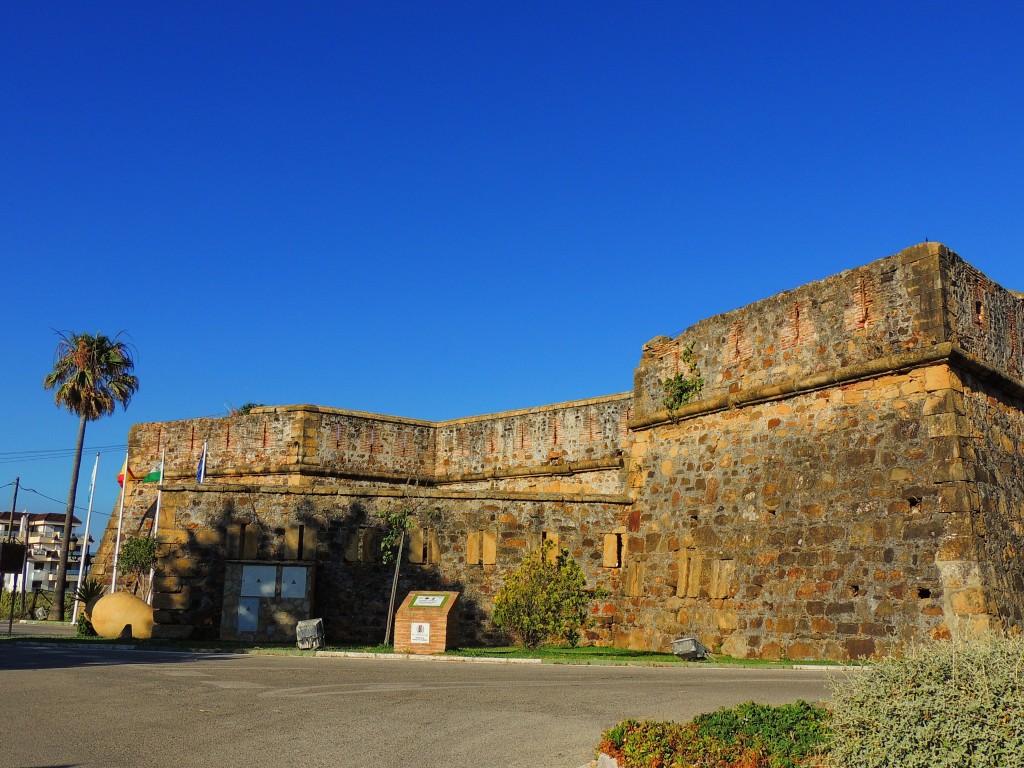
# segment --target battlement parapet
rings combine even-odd
[[[664,383],[675,376],[694,377],[686,358],[690,356],[705,384],[683,413],[688,414],[840,383],[927,364],[956,354],[1019,387],[1023,386],[1020,354],[1024,324],[1024,303],[1018,295],[997,285],[940,243],[923,243],[874,262],[701,321],[674,338],[657,337],[645,344],[635,376],[632,428],[641,428],[680,416],[668,411]]]

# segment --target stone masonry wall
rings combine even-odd
[[[986,628],[997,619],[1019,626],[1024,625],[1024,401],[998,389],[970,374],[954,378],[956,400],[963,416],[956,424],[961,433],[959,459],[954,468],[960,511],[939,555],[939,562],[948,591],[956,587],[946,613],[975,628]]]
[[[634,628],[615,642],[637,647],[662,647],[682,630],[731,655],[776,658],[850,658],[883,653],[900,641],[934,635],[943,622],[941,576],[935,562],[948,505],[932,469],[948,452],[940,419],[931,414],[936,392],[949,380],[944,366],[935,366],[714,413],[661,426],[637,435],[630,477],[640,514],[628,537],[628,569],[638,572],[623,623]]]
[[[209,419],[135,425],[129,435],[130,466],[138,477],[146,473],[166,455],[164,490],[194,485],[197,465],[206,440],[208,454],[205,486],[230,484],[244,487],[278,485],[299,489],[315,486],[341,488],[372,495],[388,488],[404,493],[412,489],[437,486],[471,498],[481,498],[498,491],[551,494],[561,497],[588,494],[621,499],[624,479],[622,441],[632,397],[626,394],[435,424],[428,422],[310,406],[258,407],[248,414]],[[151,532],[156,510],[157,485],[128,482],[122,538]],[[98,548],[93,575],[108,582],[113,561],[117,508]],[[467,462],[462,451],[468,440],[489,441],[478,463]],[[501,433],[508,439],[491,444],[490,439]]]
[[[726,406],[745,393],[777,387],[780,395],[796,381],[805,389],[827,384],[837,371],[862,368],[865,375],[893,366],[885,358],[932,346],[945,340],[945,318],[942,312],[942,286],[938,260],[947,250],[935,244],[912,247],[901,253],[700,322],[673,339],[658,337],[646,343],[635,376],[633,424],[641,423],[663,410],[663,381],[681,372],[686,374],[685,351],[690,346],[706,382],[699,398],[703,401],[721,400]]]
[[[463,593],[464,642],[499,641],[488,617],[495,591],[528,549],[554,538],[581,562],[590,583],[608,589],[587,640],[663,651],[676,636],[696,635],[714,650],[738,656],[847,659],[883,654],[907,641],[1024,620],[1024,380],[1024,300],[997,286],[940,244],[926,244],[698,323],[674,339],[659,337],[644,345],[632,393],[437,423],[311,406],[257,407],[250,415],[133,426],[129,439],[132,470],[143,474],[167,451],[159,536],[161,557],[155,602],[160,633],[215,635],[220,627],[226,562],[307,559],[316,567],[314,606],[334,641],[378,642],[383,635],[390,572],[377,561],[381,515],[391,509],[414,509],[419,521],[403,566],[400,596],[410,589],[450,589]],[[125,535],[146,534],[154,524],[156,487],[130,482],[126,494]],[[689,349],[706,382],[692,402],[668,412],[664,402],[663,380],[686,371]],[[97,554],[96,575],[110,572],[117,509]],[[194,476],[204,439],[209,447],[207,481],[199,486]]]
[[[1020,383],[1024,380],[1024,300],[1021,295],[1003,288],[954,254],[946,253],[942,263],[946,300],[947,322],[950,327],[950,340],[970,358]]]
[[[605,536],[624,529],[629,501],[570,495],[497,493],[467,498],[450,492],[418,490],[406,495],[323,489],[295,491],[283,488],[231,489],[196,486],[165,492],[160,529],[161,574],[156,583],[156,618],[164,637],[193,631],[204,636],[215,636],[220,628],[226,563],[243,555],[246,562],[312,559],[316,562],[314,615],[323,617],[327,636],[336,641],[373,643],[382,642],[393,567],[382,565],[378,539],[383,525],[380,514],[388,510],[415,509],[418,522],[405,551],[399,591],[400,597],[413,589],[451,589],[462,593],[462,642],[493,642],[500,638],[487,620],[495,593],[505,573],[520,562],[527,549],[550,537],[569,550],[583,566],[589,583],[618,592],[619,568],[603,566]],[[307,552],[288,551],[289,531],[301,526],[310,547]],[[602,631],[615,617],[603,605],[590,640],[601,640]],[[251,550],[236,539],[241,525],[245,537],[254,536]]]
[[[597,467],[620,466],[619,458],[628,433],[627,424],[631,416],[632,400],[630,393],[539,408],[443,422],[437,426],[437,480],[447,482],[473,480],[480,476],[535,470],[542,467]]]

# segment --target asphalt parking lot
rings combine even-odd
[[[601,731],[626,717],[687,720],[695,714],[752,699],[769,703],[826,699],[828,670],[668,668],[493,664],[131,651],[23,643],[0,644],[0,765],[14,768],[72,766],[118,767],[185,766],[358,766],[362,768],[424,766],[452,768],[517,765],[539,768],[576,768],[591,759]]]

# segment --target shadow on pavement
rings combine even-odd
[[[72,643],[34,642],[30,639],[17,639],[0,642],[0,671],[18,671],[124,665],[164,664],[187,663],[204,660],[241,659],[241,655],[228,652],[216,652],[177,651],[139,646]]]

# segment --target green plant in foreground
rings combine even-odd
[[[696,362],[693,350],[693,341],[684,348],[680,357],[680,361],[686,368],[685,372],[680,372],[661,382],[665,393],[663,404],[668,411],[673,412],[691,401],[702,390],[705,383],[700,369]]]
[[[92,579],[87,579],[80,584],[75,592],[75,598],[87,608],[95,600],[103,596],[106,592],[106,586]]]
[[[589,616],[590,605],[595,595],[587,589],[585,577],[580,567],[565,548],[557,552],[552,542],[545,542],[542,547],[527,554],[517,568],[507,576],[495,599],[492,617],[496,626],[512,635],[529,648],[534,648],[551,639],[563,639],[573,647],[577,644]]]
[[[93,637],[98,635],[84,610],[79,612],[76,624],[76,632],[78,637]]]
[[[121,546],[118,562],[118,571],[125,575],[137,577],[136,591],[141,582],[148,577],[150,571],[156,563],[157,545],[156,539],[148,536],[128,538]]]
[[[901,658],[887,658],[876,664],[869,673],[852,673],[833,682],[833,717],[831,727],[831,754],[836,765],[845,768],[1017,768],[1024,766],[1024,638],[992,636],[911,645]]]
[[[626,720],[605,732],[597,749],[616,758],[623,768],[673,768],[677,766],[700,768],[717,768],[730,765],[745,768],[794,768],[812,763],[823,750],[827,712],[822,708],[800,700],[794,704],[771,706],[751,702],[701,715],[686,723]]]
[[[412,510],[405,509],[381,513],[384,524],[384,530],[380,538],[379,547],[381,555],[381,561],[385,566],[394,561],[397,555],[399,543],[403,535],[412,527],[414,522]]]

